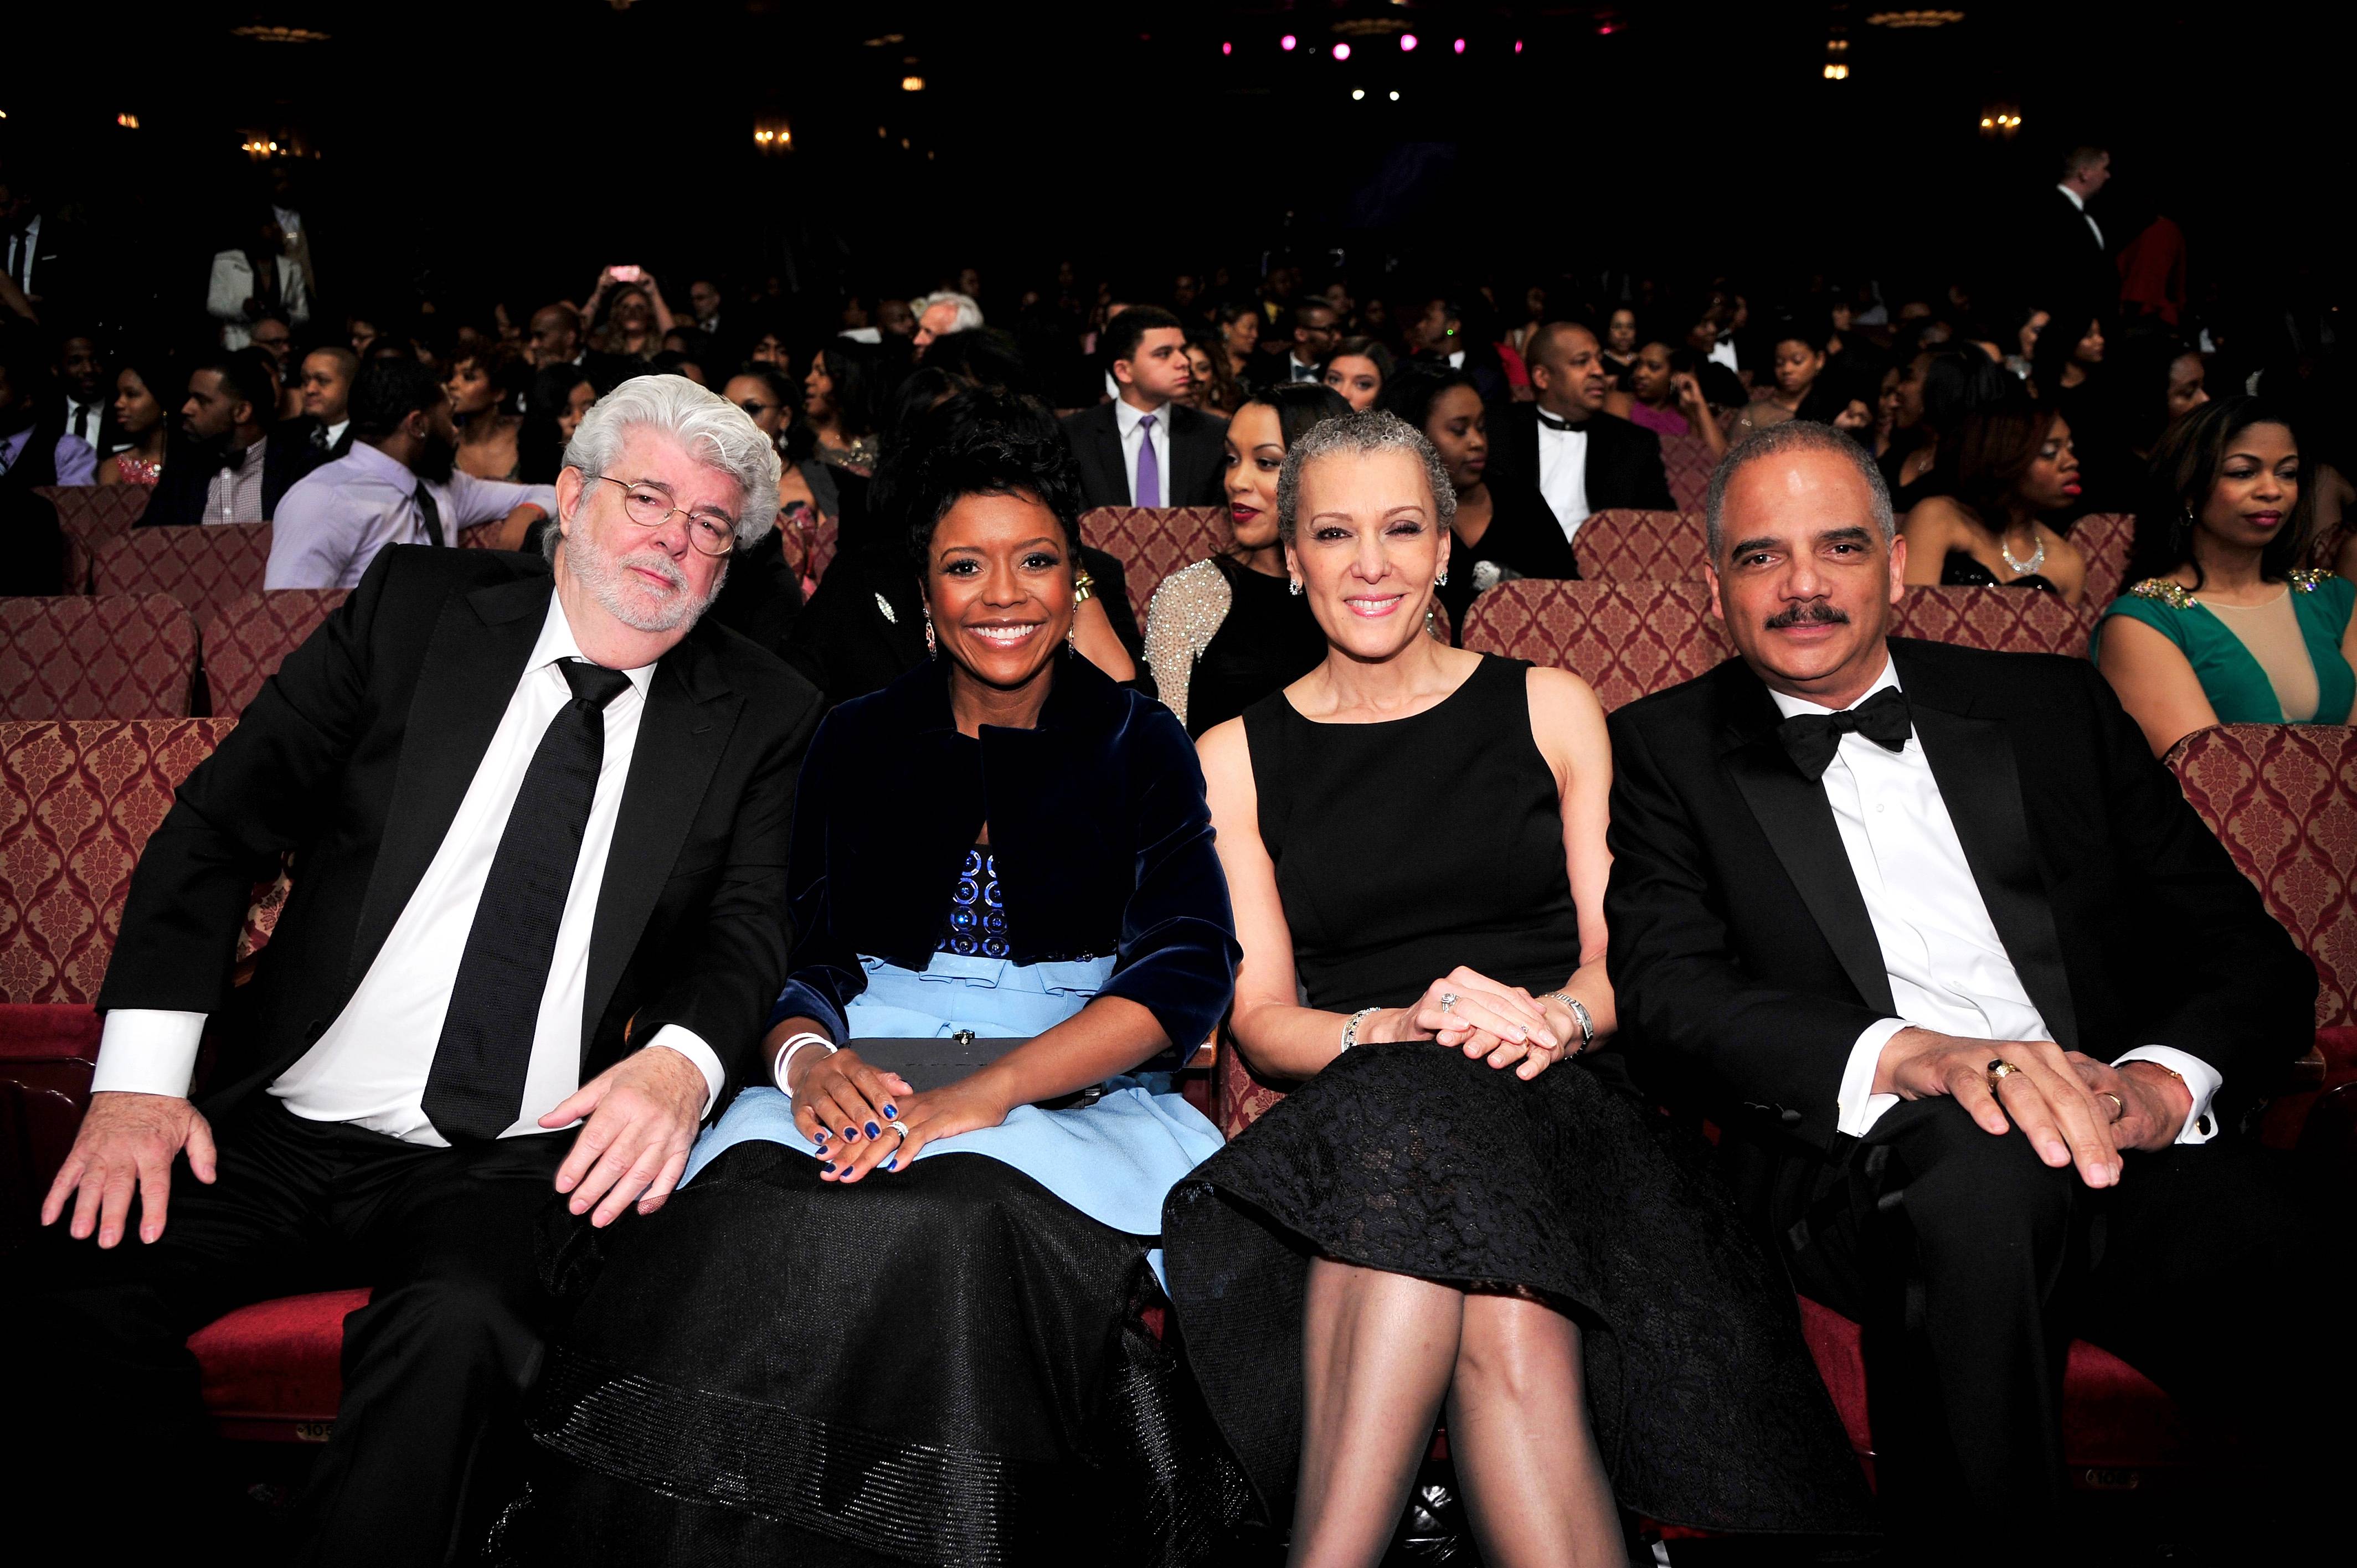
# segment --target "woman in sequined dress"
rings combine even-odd
[[[790,877],[793,967],[761,1047],[777,1087],[745,1090],[697,1145],[680,1191],[661,1213],[616,1232],[575,1231],[554,1267],[580,1297],[572,1332],[553,1355],[535,1425],[556,1472],[535,1483],[533,1518],[555,1554],[614,1561],[1194,1562],[1211,1554],[1243,1491],[1171,1348],[1144,1325],[1164,1302],[1156,1274],[1162,1198],[1221,1140],[1169,1081],[1227,1007],[1239,953],[1194,749],[1173,717],[1072,651],[1079,488],[1069,450],[1056,428],[975,419],[954,428],[915,460],[905,499],[932,658],[879,692],[834,707],[812,743],[800,777]],[[863,1059],[859,1042],[959,1033],[1024,1041],[963,1079],[923,1090]]]

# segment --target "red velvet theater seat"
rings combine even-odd
[[[188,1344],[199,1360],[203,1400],[223,1437],[245,1441],[326,1442],[340,1398],[340,1361],[344,1318],[371,1299],[367,1290],[340,1290],[267,1300],[233,1311],[192,1336]]]
[[[0,719],[29,720],[179,717],[190,712],[198,650],[197,628],[184,607],[168,595],[152,594],[139,596],[72,595],[54,597],[0,597]]]
[[[2051,653],[2072,658],[2085,658],[2094,608],[2074,608],[2054,595],[2002,586],[1919,585],[1907,588],[1896,608],[1891,629],[1897,635],[2000,652]]]
[[[1681,511],[1700,514],[1706,508],[1708,485],[1717,464],[1701,435],[1663,435],[1660,439],[1665,475],[1674,503]]]
[[[2068,536],[2088,563],[2083,604],[2095,616],[2125,589],[2127,563],[2133,539],[2135,520],[2131,513],[2090,513],[2077,521]]]
[[[53,502],[67,546],[63,589],[68,594],[91,592],[91,580],[98,551],[108,542],[130,532],[145,510],[153,492],[144,486],[40,486],[36,492]]]
[[[344,589],[293,589],[245,594],[223,607],[204,625],[202,638],[205,675],[214,715],[235,718],[259,693],[263,684],[349,595]]]
[[[1118,559],[1125,568],[1125,587],[1142,629],[1151,596],[1166,577],[1188,564],[1208,558],[1230,542],[1229,520],[1224,508],[1092,508],[1080,519],[1082,542]]]
[[[1467,614],[1462,639],[1465,647],[1573,671],[1588,682],[1607,711],[1704,673],[1733,652],[1719,623],[1708,614],[1708,591],[1701,582],[1623,578],[1570,582],[1526,578],[1501,584],[1478,596]]]
[[[1592,513],[1578,528],[1572,547],[1582,577],[1588,580],[1701,580],[1707,553],[1705,516],[1700,512],[1610,509]]]
[[[69,1149],[86,1101],[102,1028],[92,1003],[119,927],[132,866],[170,805],[175,788],[233,726],[233,720],[0,722],[0,1258],[27,1238],[50,1181]],[[231,1437],[288,1441],[319,1441],[337,1407],[342,1316],[366,1300],[365,1292],[334,1292],[254,1304],[193,1336],[207,1402]],[[267,940],[264,892],[239,945],[242,953]]]
[[[98,551],[93,575],[93,590],[102,594],[167,593],[185,604],[201,627],[222,607],[243,595],[262,590],[273,536],[269,523],[248,523],[136,529],[107,542]]]

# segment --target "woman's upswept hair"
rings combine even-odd
[[[2129,584],[2168,575],[2188,563],[2194,564],[2197,589],[2203,575],[2192,550],[2193,522],[2206,507],[2234,440],[2244,430],[2260,424],[2278,424],[2292,431],[2296,449],[2301,449],[2298,430],[2288,410],[2262,397],[2238,395],[2202,403],[2168,426],[2154,451],[2138,509],[2126,577]],[[2267,581],[2281,581],[2303,561],[2315,526],[2315,492],[2304,451],[2298,492],[2289,518],[2261,553],[2261,575]]]
[[[1396,414],[1380,408],[1342,413],[1318,422],[1289,447],[1277,479],[1277,509],[1280,538],[1291,544],[1296,535],[1302,475],[1310,463],[1334,456],[1364,456],[1385,451],[1405,451],[1417,459],[1423,470],[1434,508],[1436,527],[1445,535],[1453,526],[1457,499],[1447,471],[1432,444],[1422,432]]]
[[[597,401],[583,417],[565,452],[565,465],[589,476],[605,476],[619,459],[629,430],[646,426],[666,432],[697,459],[730,477],[738,486],[742,498],[736,522],[736,542],[740,550],[758,542],[775,525],[781,468],[780,457],[770,438],[739,408],[717,393],[677,375],[651,374],[632,377]],[[553,542],[558,531],[552,527],[546,534]]]
[[[906,441],[888,459],[896,469],[886,488],[903,521],[909,563],[921,574],[939,522],[958,501],[972,495],[1020,496],[1037,500],[1057,517],[1071,563],[1077,566],[1082,486],[1069,441],[1050,410],[1036,398],[976,390],[960,393],[920,416]]]

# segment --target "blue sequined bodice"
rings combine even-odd
[[[938,944],[938,950],[963,955],[1005,958],[1011,952],[996,856],[985,846],[977,846],[967,850],[952,895],[945,932]]]

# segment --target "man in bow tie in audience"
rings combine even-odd
[[[1576,322],[1555,321],[1538,328],[1527,348],[1534,402],[1509,403],[1491,414],[1490,486],[1535,486],[1567,540],[1575,539],[1580,525],[1594,512],[1613,508],[1675,510],[1655,433],[1602,411],[1613,381],[1598,338],[1590,328]]]
[[[2256,1108],[2311,1044],[2317,978],[2085,660],[1983,651],[1886,637],[1905,567],[1887,492],[1869,453],[1827,425],[1795,421],[1755,435],[1725,460],[1709,491],[1710,586],[1739,659],[1613,714],[1609,967],[1631,1053],[1670,1097],[1716,1118],[1738,1197],[1808,1295],[1863,1322],[1881,1492],[1907,1561],[2023,1562],[2061,1555],[2063,1352],[2075,1337],[2111,1349],[2164,1387],[2197,1421],[2239,1428],[2246,1463],[2213,1511],[2296,1562],[2348,1460],[2346,1377],[2332,1360],[2282,1353],[2343,1310],[2347,1252],[2329,1234],[2320,1197],[2246,1132]]]
[[[308,1485],[307,1562],[399,1566],[479,1561],[490,1515],[517,1492],[521,1404],[556,1311],[535,1262],[535,1224],[557,1202],[597,1227],[665,1203],[698,1129],[751,1073],[762,1017],[785,977],[784,876],[794,776],[819,713],[818,694],[770,653],[700,618],[719,589],[733,549],[771,528],[780,467],[771,441],[736,406],[677,376],[633,379],[590,410],[567,449],[545,559],[490,551],[382,550],[348,601],[292,656],[187,784],[139,860],[99,1004],[106,1018],[88,1113],[41,1213],[48,1232],[12,1262],[13,1343],[39,1349],[11,1391],[44,1423],[35,1464],[8,1466],[5,1482],[72,1527],[91,1563],[200,1559],[223,1544],[210,1432],[186,1337],[235,1306],[291,1293],[367,1285],[374,1296],[343,1325],[341,1408]],[[231,959],[251,893],[291,851],[295,889],[249,983],[231,993]],[[216,1056],[206,1085],[191,1084],[209,1023]]]

